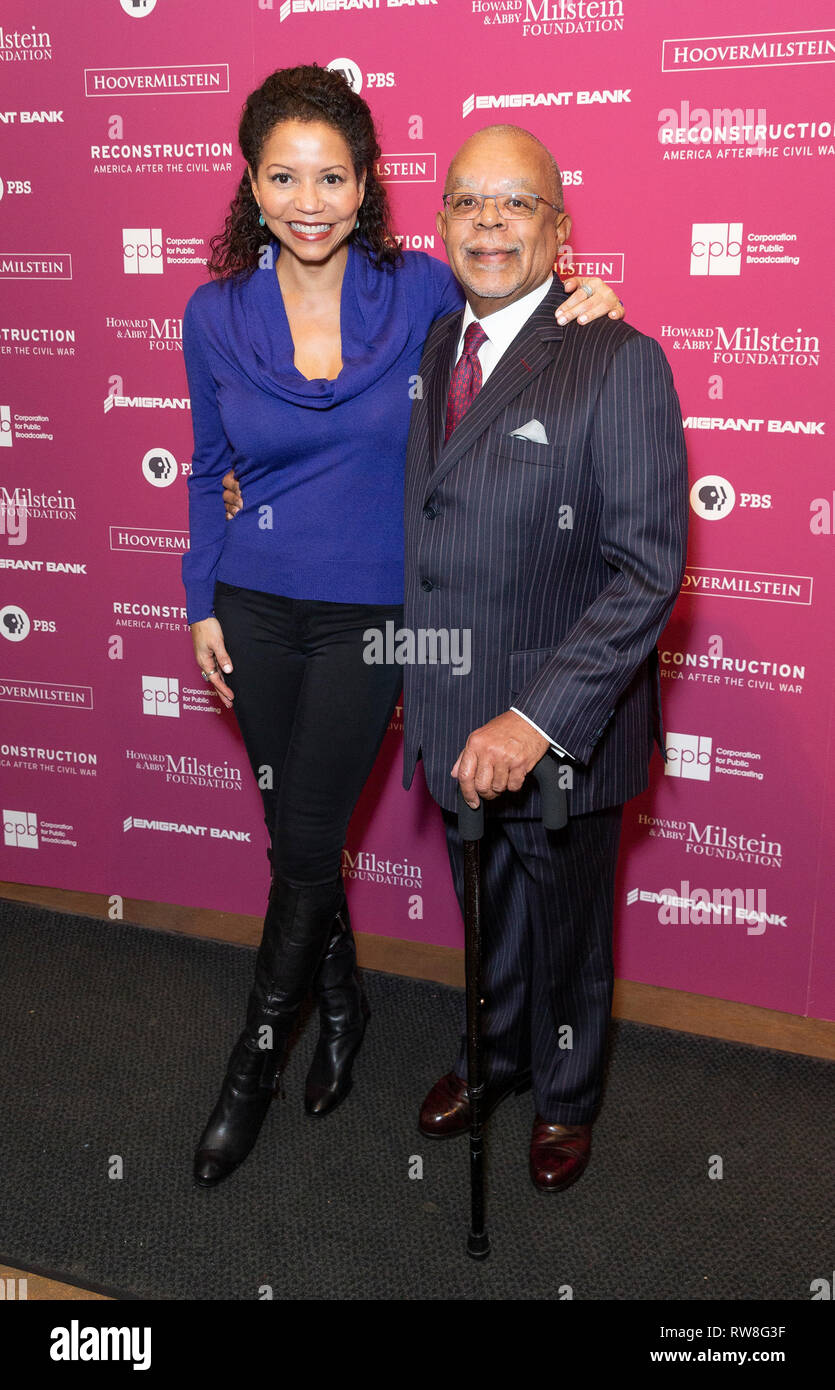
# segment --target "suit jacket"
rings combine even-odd
[[[471,670],[431,662],[431,639],[421,660],[404,666],[404,786],[409,787],[420,755],[431,795],[447,810],[456,810],[457,783],[449,774],[470,733],[513,704],[574,758],[567,808],[573,815],[617,804],[645,790],[654,734],[663,753],[656,643],[674,607],[684,570],[688,513],[688,481],[681,413],[669,366],[659,344],[624,322],[601,319],[582,327],[557,325],[554,310],[566,296],[556,276],[553,285],[507,349],[448,442],[444,442],[446,403],[463,314],[448,315],[431,326],[420,367],[421,394],[413,406],[408,444],[405,495],[406,561],[404,625],[416,631],[471,630]],[[488,814],[539,815],[539,793],[529,776],[522,789],[487,804]],[[545,426],[547,445],[511,435],[533,418]]]

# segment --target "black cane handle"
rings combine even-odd
[[[560,765],[546,752],[531,772],[537,782],[542,800],[542,819],[546,829],[562,829],[567,823],[567,801],[564,788],[560,787]],[[477,807],[473,808],[465,801],[459,783],[457,799],[458,829],[463,841],[476,841],[482,838],[484,831],[484,802],[480,799]]]

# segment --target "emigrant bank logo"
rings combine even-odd
[[[572,90],[528,92],[512,92],[481,94],[472,93],[462,101],[462,119],[476,111],[526,107],[559,107],[591,105],[631,104],[631,88]]]
[[[279,20],[282,24],[293,15],[331,14],[335,12],[353,12],[386,9],[393,9],[437,6],[439,0],[281,0],[279,7]],[[275,8],[270,0],[266,0],[266,4],[262,4],[262,8]]]

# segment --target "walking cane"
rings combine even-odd
[[[481,800],[477,808],[470,808],[458,786],[458,827],[464,846],[464,896],[467,1056],[468,1081],[467,1093],[470,1110],[470,1169],[471,1225],[467,1243],[468,1254],[475,1259],[483,1259],[490,1254],[490,1244],[484,1221],[484,1141],[481,1110],[486,1088],[481,1075],[480,1016],[483,1002],[481,995],[480,854],[480,843],[484,830],[484,804]],[[559,784],[559,765],[547,752],[532,770],[541,794],[543,824],[549,829],[561,829],[567,822],[566,795]]]

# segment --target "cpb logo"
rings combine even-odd
[[[720,223],[716,224],[692,224],[690,272],[690,276],[737,276],[741,273],[742,223]]]
[[[126,274],[163,274],[163,258],[161,228],[143,228],[141,229],[123,229],[122,235],[123,243],[123,269]]]
[[[142,676],[142,685],[143,710],[145,714],[172,717],[179,717],[180,713],[179,681],[175,678]]]
[[[665,774],[693,780],[710,780],[711,770],[712,738],[709,737],[668,732],[665,741]]]

